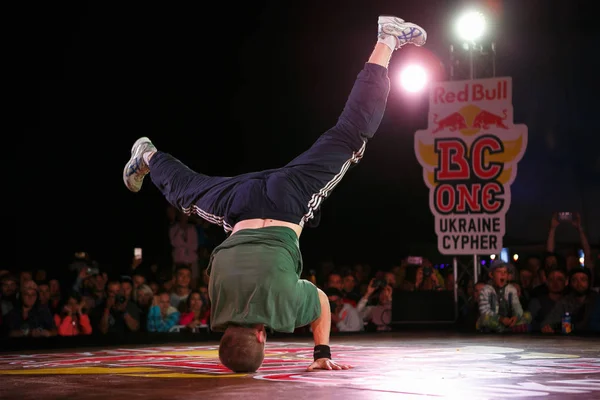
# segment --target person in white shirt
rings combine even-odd
[[[343,301],[343,294],[338,288],[328,288],[325,292],[329,298],[331,309],[331,316],[332,326],[334,326],[336,331],[341,332],[351,332],[362,331],[364,328],[363,320],[355,307]]]
[[[356,309],[363,321],[372,323],[375,327],[377,331],[387,331],[391,330],[392,306],[392,298],[393,288],[389,284],[380,288],[376,283],[376,279],[372,279],[369,284],[364,296],[360,300],[357,305]],[[370,298],[379,288],[378,301],[376,305],[367,305]]]

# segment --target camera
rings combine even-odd
[[[87,270],[87,274],[90,275],[98,275],[99,273],[99,268],[92,267],[88,267]]]
[[[569,221],[573,220],[573,216],[572,212],[560,212],[559,211],[558,216],[559,221]]]
[[[387,281],[384,279],[382,279],[378,278],[380,279],[376,279],[373,281],[373,285],[376,290],[379,289],[385,288],[387,285]]]
[[[119,304],[124,304],[126,301],[126,297],[122,295],[117,295],[115,298],[115,303],[121,305]]]

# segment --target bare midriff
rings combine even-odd
[[[235,224],[233,228],[232,233],[233,234],[240,230],[247,229],[256,229],[273,226],[282,226],[287,227],[293,230],[299,238],[302,231],[302,227],[300,225],[278,220],[272,219],[262,219],[258,218],[256,219],[249,219],[241,221]]]

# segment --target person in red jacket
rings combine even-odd
[[[193,290],[187,298],[185,310],[181,315],[179,322],[179,325],[185,325],[188,329],[192,330],[200,326],[208,325],[208,319],[210,312],[209,305],[203,303],[202,295],[199,290]]]
[[[89,317],[83,301],[78,293],[72,293],[66,300],[60,314],[55,314],[54,317],[55,323],[58,329],[58,335],[63,336],[88,335],[92,333],[92,328]]]

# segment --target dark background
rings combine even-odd
[[[424,243],[435,244],[432,216],[428,204],[428,192],[413,150],[413,132],[426,127],[427,97],[404,94],[397,75],[404,62],[412,57],[435,55],[447,69],[452,19],[466,2],[445,0],[404,1],[310,0],[199,3],[107,2],[84,1],[27,6],[15,15],[14,45],[22,115],[17,133],[18,151],[9,151],[7,175],[17,179],[4,195],[16,202],[14,208],[8,207],[17,229],[5,229],[16,245],[5,253],[59,267],[74,251],[85,250],[104,262],[129,263],[133,246],[143,246],[145,254],[158,252],[165,235],[165,200],[148,180],[141,192],[134,195],[123,186],[121,174],[133,142],[140,136],[149,136],[160,150],[170,152],[192,168],[210,175],[230,175],[281,166],[311,145],[318,135],[335,123],[355,79],[375,44],[378,14],[393,14],[423,26],[430,34],[426,50],[407,49],[405,59],[397,52],[390,65],[391,90],[386,115],[359,166],[351,171],[324,204],[321,227],[304,231],[301,246],[307,260],[329,257],[385,263],[395,262]],[[497,76],[513,76],[514,122],[529,126],[529,144],[512,188],[512,204],[507,219],[506,243],[543,243],[552,211],[569,210],[582,212],[587,233],[594,244],[600,243],[600,170],[598,114],[598,27],[590,1],[475,1],[492,9],[493,35],[498,47]],[[573,230],[560,227],[558,240],[576,240]]]

